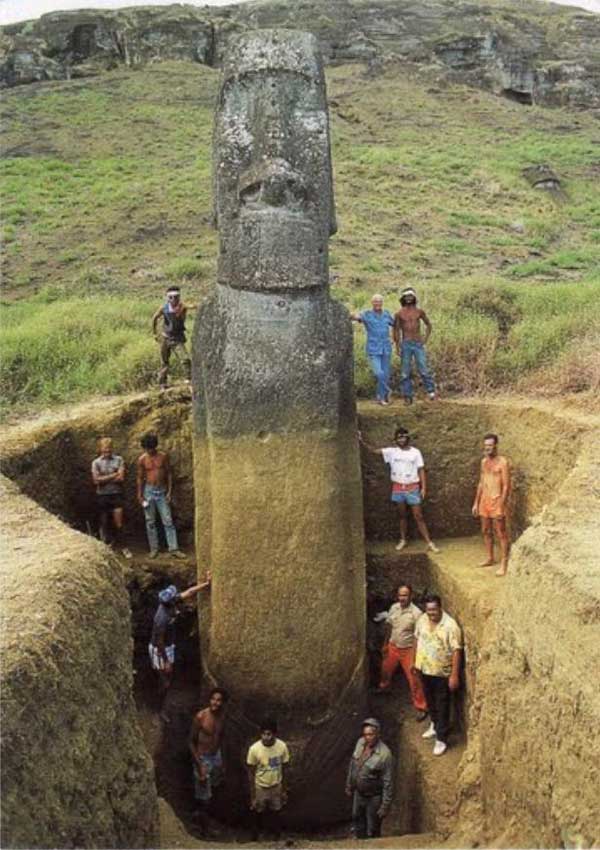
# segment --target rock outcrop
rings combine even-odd
[[[214,162],[215,220],[221,236],[217,290],[200,309],[195,323],[193,355],[194,465],[197,558],[212,567],[211,618],[205,662],[207,677],[230,690],[240,716],[248,719],[244,733],[256,736],[256,724],[267,709],[279,716],[283,736],[293,737],[295,753],[293,813],[304,818],[312,805],[327,805],[320,817],[334,819],[340,815],[324,788],[330,782],[332,795],[339,797],[343,783],[336,774],[357,734],[356,720],[364,694],[365,593],[362,505],[353,382],[352,334],[348,311],[330,298],[328,290],[328,239],[335,228],[328,120],[323,69],[316,41],[311,34],[285,31],[260,31],[240,37],[225,61],[215,123]],[[327,751],[327,770],[313,753]]]
[[[195,8],[183,5],[162,8],[144,7],[113,11],[86,11],[51,13],[37,20],[5,27],[0,38],[0,84],[9,85],[91,74],[120,63],[131,65],[170,58],[187,59],[213,65],[220,64],[231,37],[249,29],[272,26],[311,31],[318,37],[325,60],[334,63],[354,61],[366,62],[374,69],[385,59],[396,59],[420,68],[437,77],[463,81],[471,85],[488,88],[518,102],[585,107],[600,107],[600,15],[534,0],[496,4],[453,3],[448,0],[374,0],[367,2],[305,0],[301,3],[259,2],[236,6]]]
[[[133,682],[129,600],[120,566],[102,544],[69,528],[19,492],[15,485],[2,478],[3,526],[1,581],[3,604],[1,699],[2,713],[2,846],[8,847],[93,847],[136,848],[156,846],[158,827],[157,799],[151,760],[144,747],[136,716],[132,692]]]

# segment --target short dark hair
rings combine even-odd
[[[219,694],[222,696],[223,702],[227,702],[229,699],[229,695],[228,691],[223,688],[219,687],[215,687],[210,690],[208,697],[209,701],[214,695]]]
[[[498,435],[494,433],[488,433],[484,435],[484,441],[487,440],[492,439],[497,446],[498,442]]]
[[[401,426],[400,426],[395,429],[394,435],[394,439],[396,439],[400,436],[410,436],[409,433],[408,429],[405,428]]]
[[[179,292],[181,291],[179,286],[175,285],[172,285],[167,287],[166,292]]]
[[[412,595],[413,590],[412,586],[407,582],[400,582],[397,589],[398,592],[401,588],[406,587],[410,592]]]
[[[141,437],[140,443],[143,449],[154,449],[157,447],[159,440],[157,435],[152,432],[148,432]]]
[[[427,594],[424,600],[425,605],[430,604],[437,604],[441,609],[442,605],[442,601],[440,596],[437,594],[430,593],[432,594]]]
[[[260,724],[260,731],[270,731],[277,735],[278,725],[276,720],[272,717],[264,718]]]

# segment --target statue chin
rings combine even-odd
[[[323,288],[327,285],[327,241],[317,223],[303,213],[280,207],[263,209],[245,209],[238,218],[222,229],[222,247],[219,262],[219,281],[232,288],[256,291],[299,290]]]

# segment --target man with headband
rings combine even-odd
[[[404,289],[401,293],[400,298],[401,309],[395,314],[393,335],[397,350],[401,358],[401,391],[407,404],[411,404],[413,400],[413,389],[411,373],[412,361],[414,359],[423,384],[430,400],[435,400],[436,396],[433,377],[428,367],[426,355],[424,347],[430,336],[432,329],[431,323],[424,310],[417,306],[417,296],[415,290],[409,287]],[[425,327],[425,333],[421,335],[421,322]]]
[[[181,300],[180,288],[176,286],[170,286],[167,290],[166,295],[167,301],[155,313],[152,319],[152,333],[160,344],[161,368],[159,372],[159,386],[166,390],[170,358],[172,353],[183,362],[186,378],[189,382],[191,375],[191,358],[186,346],[185,322],[188,308]],[[157,323],[162,318],[163,320],[162,336],[157,335]]]

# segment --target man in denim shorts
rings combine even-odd
[[[435,552],[440,551],[431,540],[422,512],[422,504],[426,496],[427,481],[422,453],[415,447],[410,446],[410,436],[407,429],[398,426],[394,435],[395,446],[379,449],[366,445],[359,432],[359,441],[369,451],[381,454],[385,463],[389,464],[392,486],[391,501],[398,505],[400,517],[400,540],[395,549],[401,552],[407,545],[407,506],[409,506],[418,528],[430,551]]]

